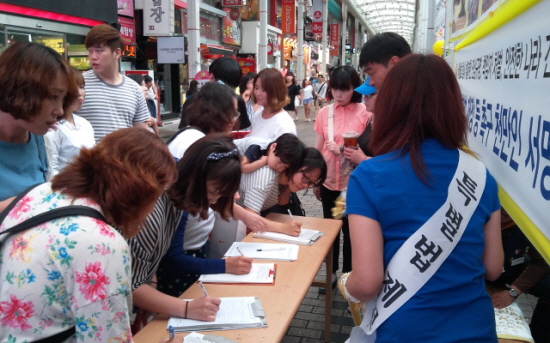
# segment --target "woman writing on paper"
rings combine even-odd
[[[402,59],[389,73],[378,95],[375,112],[376,126],[369,144],[376,157],[361,163],[351,175],[347,195],[347,208],[353,252],[352,271],[345,282],[346,295],[353,301],[366,301],[377,298],[377,316],[373,317],[369,305],[364,320],[374,319],[373,328],[377,343],[392,342],[497,342],[494,314],[490,298],[485,290],[484,278],[492,280],[499,276],[503,265],[503,255],[500,232],[500,207],[495,180],[471,151],[465,148],[467,124],[458,83],[451,69],[444,60],[434,55],[411,55]],[[365,333],[361,328],[354,328],[351,342],[357,334],[363,342]]]

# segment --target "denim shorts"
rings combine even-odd
[[[303,99],[303,101],[302,101],[304,105],[308,104],[312,102],[312,98],[308,99]]]

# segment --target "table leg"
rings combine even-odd
[[[326,292],[325,317],[325,342],[329,343],[331,336],[331,330],[332,296],[332,287],[333,253],[333,247],[331,246],[327,254],[326,259],[326,286],[325,284]]]

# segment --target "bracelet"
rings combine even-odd
[[[189,301],[186,301],[185,310],[184,319],[187,319],[187,314]]]

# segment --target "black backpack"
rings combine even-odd
[[[85,206],[77,205],[70,205],[41,213],[18,224],[7,230],[0,232],[0,236],[6,234],[14,234],[37,226],[55,219],[72,216],[88,216],[102,221],[107,222],[103,215],[99,211]],[[76,331],[74,326],[64,331],[49,337],[35,341],[33,342],[46,343],[55,343],[63,341],[74,335]],[[0,214],[0,223],[2,223],[8,214],[19,201],[23,197],[34,188],[41,184],[36,184],[21,192]],[[0,248],[2,244],[0,240]]]

